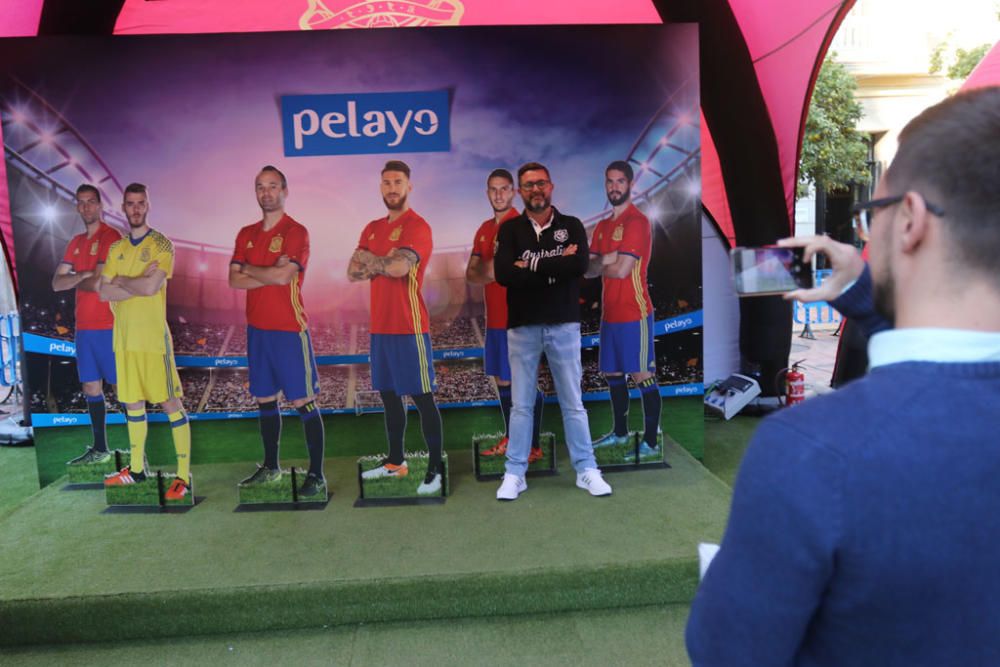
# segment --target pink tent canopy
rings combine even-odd
[[[986,55],[965,81],[961,90],[969,90],[977,88],[996,85],[1000,85],[1000,41],[998,41]]]

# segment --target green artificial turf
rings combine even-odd
[[[192,421],[192,464],[260,461],[263,457],[257,419]],[[359,415],[325,415],[326,457],[376,455],[387,451],[382,413]],[[91,441],[90,426],[35,429],[39,481],[45,486],[65,475],[65,462],[80,454]],[[697,459],[703,456],[703,405],[700,397],[664,398],[661,419],[662,429]],[[474,435],[503,429],[503,421],[498,407],[442,409],[445,450],[467,451]],[[164,423],[150,423],[146,452],[153,466],[173,465],[175,458],[169,426]],[[285,416],[282,433],[281,456],[283,461],[308,457],[298,418]],[[610,430],[612,420],[609,401],[587,402],[592,434],[596,437]],[[543,431],[554,432],[557,442],[564,442],[560,413],[556,404],[546,404],[543,416]],[[407,449],[424,449],[418,415],[410,410],[406,435]],[[122,425],[108,426],[109,447],[129,450],[126,427]],[[634,428],[641,428],[642,409],[640,400],[633,400],[629,424]]]
[[[75,667],[131,664],[272,666],[277,665],[349,665],[356,667],[407,665],[415,667],[485,666],[506,665],[601,667],[609,665],[659,665],[665,667],[690,666],[682,639],[689,609],[684,605],[660,605],[611,610],[594,610],[488,618],[459,618],[443,620],[351,625],[310,629],[169,639],[19,648],[5,651],[2,657],[5,667]]]
[[[754,432],[761,421],[760,417],[738,415],[728,421],[716,417],[706,418],[705,425],[705,448],[702,464],[729,485],[733,485],[746,448]]]
[[[63,491],[52,485],[0,518],[0,645],[115,640],[126,626],[132,639],[256,631],[389,621],[477,617],[690,602],[697,584],[696,546],[700,541],[719,541],[728,507],[728,489],[682,449],[668,441],[667,456],[674,468],[638,471],[609,478],[615,495],[596,499],[574,486],[575,475],[564,463],[558,476],[529,479],[529,489],[513,504],[495,501],[496,483],[477,483],[470,472],[453,473],[450,502],[431,506],[352,508],[357,488],[356,459],[328,459],[325,474],[335,494],[323,511],[237,513],[235,484],[247,474],[245,463],[194,466],[197,493],[205,499],[185,514],[107,514],[101,491]],[[452,454],[452,471],[471,471],[471,457],[467,448]]]
[[[502,455],[496,456],[482,456],[481,452],[492,447],[505,435],[501,430],[495,433],[477,434],[472,437],[473,456],[477,458],[478,472],[481,477],[501,477],[505,471],[506,457]],[[539,434],[539,444],[544,453],[543,457],[529,464],[527,472],[551,472],[555,470],[555,434],[550,432],[544,432]]]
[[[36,448],[28,446],[20,446],[14,447],[0,446],[0,516],[4,513],[7,509],[19,503],[39,490],[38,468],[36,458]]]

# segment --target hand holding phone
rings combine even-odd
[[[785,299],[794,299],[805,303],[819,301],[832,301],[841,295],[846,287],[858,279],[864,270],[865,263],[857,249],[853,245],[838,242],[827,236],[809,236],[805,237],[791,237],[778,240],[777,245],[783,248],[795,248],[803,251],[803,261],[809,262],[819,252],[826,257],[832,271],[819,286],[809,289],[797,289],[784,295]]]
[[[737,247],[731,250],[730,255],[736,290],[740,296],[757,296],[783,294],[797,290],[811,289],[813,285],[813,275],[810,262],[803,260],[803,248],[786,248],[774,246],[752,248]]]

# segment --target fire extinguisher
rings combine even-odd
[[[786,398],[785,403],[787,407],[804,401],[805,397],[805,377],[803,372],[799,370],[799,366],[797,362],[786,372]]]

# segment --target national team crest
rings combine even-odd
[[[299,25],[301,30],[400,27],[417,27],[451,25],[458,25],[464,13],[464,6],[459,0],[400,0],[380,1],[326,0],[332,8],[328,7],[323,0],[308,0],[307,10],[300,17]]]
[[[623,237],[623,227],[624,226],[620,225],[615,227],[612,237],[612,241],[618,242],[622,241]]]
[[[554,237],[555,241],[562,243],[568,240],[568,231],[565,229],[557,229],[554,233]]]
[[[93,256],[93,255],[97,255],[99,246],[99,242],[98,241],[94,241],[91,245],[89,254]]]
[[[282,236],[278,235],[271,239],[268,250],[270,253],[274,253],[281,252],[283,245],[283,240]]]
[[[254,244],[253,244],[252,240],[248,240],[248,241],[245,248],[250,249],[254,248]]]
[[[140,254],[140,261],[145,262],[149,262],[151,258],[151,255],[149,247],[144,247]]]
[[[402,226],[398,226],[392,230],[389,236],[389,240],[394,242],[399,240],[401,236],[402,230]]]

